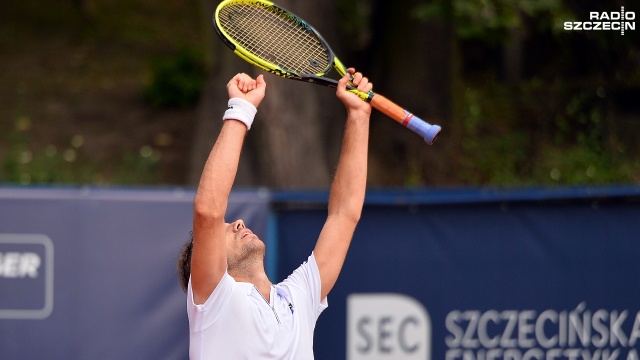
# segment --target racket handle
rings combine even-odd
[[[383,96],[379,94],[374,94],[370,99],[371,105],[378,110],[399,123],[413,131],[422,137],[428,145],[433,144],[441,131],[441,127],[437,125],[431,125]]]

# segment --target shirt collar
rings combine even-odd
[[[237,282],[237,286],[239,286],[242,290],[245,295],[249,296],[255,288],[254,284],[245,282]]]

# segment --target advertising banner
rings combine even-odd
[[[506,191],[473,190],[421,191],[368,191],[364,210],[341,274],[316,327],[314,346],[316,359],[370,360],[375,359],[510,359],[640,359],[640,189],[636,187],[607,188]],[[0,188],[0,359],[186,359],[188,355],[188,326],[185,306],[186,298],[178,283],[175,266],[180,247],[190,237],[194,191],[181,189]],[[233,191],[226,221],[242,218],[254,232],[267,242],[266,268],[273,283],[283,279],[310,255],[326,217],[326,193]]]
[[[530,191],[490,194],[480,191],[417,194],[415,198],[393,194],[370,193],[340,277],[328,298],[329,308],[319,317],[315,337],[316,358],[357,360],[384,359],[421,359],[474,360],[505,359],[639,359],[640,349],[640,203],[636,188],[625,194],[594,193],[584,190],[544,193]],[[279,275],[286,276],[312,249],[326,216],[326,210],[318,203],[316,208],[308,204],[292,210],[291,205],[278,211],[280,260]]]
[[[159,190],[71,188],[67,189],[25,188],[1,188],[0,197],[0,359],[186,359],[188,355],[188,323],[186,311],[186,297],[179,285],[176,270],[177,255],[181,247],[190,237],[194,192],[180,189]],[[228,215],[231,219],[244,218],[257,232],[266,233],[269,206],[266,198],[253,191],[234,193],[230,200]]]

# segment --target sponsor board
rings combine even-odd
[[[53,276],[54,248],[52,240],[44,234],[0,234],[0,319],[45,319],[53,312],[54,285]]]
[[[421,303],[412,297],[402,294],[386,293],[378,294],[352,294],[347,297],[347,360],[356,360],[390,359],[397,360],[431,360],[431,338],[432,328],[429,314]]]

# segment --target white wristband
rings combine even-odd
[[[224,112],[223,120],[237,120],[243,122],[246,126],[248,131],[250,129],[257,111],[256,107],[248,101],[244,99],[240,98],[231,98],[228,102],[228,109]]]

